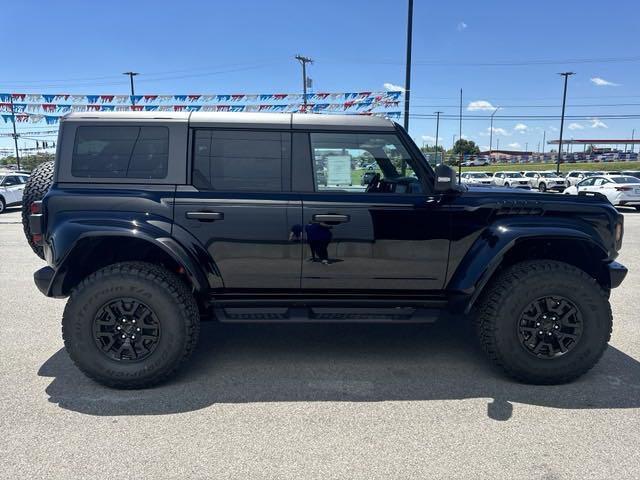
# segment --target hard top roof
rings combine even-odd
[[[393,121],[379,116],[332,114],[265,113],[225,112],[165,112],[156,111],[152,112],[74,112],[63,116],[62,121],[85,122],[99,121],[148,122],[188,122],[190,126],[248,127],[281,129],[286,128],[298,129],[346,130],[392,130],[396,127]]]

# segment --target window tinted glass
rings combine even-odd
[[[72,175],[76,177],[122,178],[157,179],[165,178],[167,174],[169,133],[167,127],[90,126],[77,128],[72,163]]]
[[[422,186],[415,173],[414,162],[397,136],[392,134],[354,133],[310,133],[316,191],[334,191],[392,193],[422,193]],[[405,174],[402,175],[403,162],[406,168]]]
[[[237,191],[283,191],[282,170],[290,148],[290,134],[280,132],[254,131],[196,130],[194,140],[194,161],[192,182],[195,187],[206,190]]]
[[[595,178],[589,178],[585,180],[582,181],[577,184],[582,187],[586,186],[590,186],[594,184]]]

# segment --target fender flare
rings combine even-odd
[[[74,251],[78,248],[82,241],[87,239],[111,237],[116,238],[133,238],[144,241],[157,248],[167,255],[183,268],[187,277],[193,286],[195,291],[204,292],[209,288],[207,277],[198,263],[186,249],[166,232],[156,228],[146,229],[140,225],[135,229],[121,227],[115,222],[99,225],[93,222],[79,222],[74,224],[75,234],[70,234],[70,223],[65,223],[65,236],[64,240],[53,231],[52,239],[55,274],[52,276],[47,295],[55,297],[62,297],[67,296],[63,289],[64,280],[68,272],[68,267]],[[56,252],[60,253],[64,252],[61,258],[55,260]]]
[[[474,243],[458,266],[446,288],[450,294],[453,311],[468,313],[502,262],[506,254],[510,251],[520,242],[530,240],[572,240],[587,243],[601,251],[603,258],[607,258],[608,253],[605,247],[594,240],[594,233],[567,226],[518,226],[494,225],[484,231]]]

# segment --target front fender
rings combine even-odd
[[[447,290],[452,299],[452,306],[454,310],[468,312],[483,289],[502,262],[506,254],[520,242],[528,240],[570,240],[587,243],[602,253],[602,258],[608,258],[607,248],[602,244],[596,241],[599,237],[595,229],[589,224],[577,223],[563,218],[565,224],[546,224],[542,218],[537,221],[530,219],[519,221],[515,219],[511,222],[503,221],[491,225],[481,233],[458,265],[447,286]]]

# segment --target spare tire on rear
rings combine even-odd
[[[54,161],[49,161],[38,166],[31,174],[26,184],[23,192],[22,207],[22,221],[24,233],[29,244],[32,249],[40,258],[44,259],[44,254],[42,246],[37,245],[33,242],[29,222],[29,218],[31,204],[42,199],[48,191],[53,181],[54,165]]]

